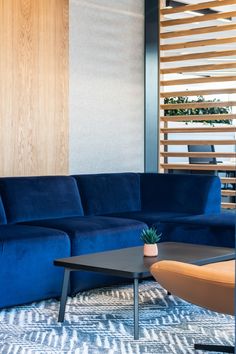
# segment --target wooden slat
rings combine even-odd
[[[170,116],[161,116],[160,120],[161,119],[163,121],[202,121],[209,120],[207,121],[218,120],[218,121],[236,119],[236,114],[210,114],[208,115],[188,115]]]
[[[220,82],[236,81],[236,76],[231,75],[233,76],[231,76],[217,76],[196,78],[184,79],[178,80],[180,79],[174,80],[164,80],[160,82],[160,85],[163,86],[170,86],[181,85],[196,84],[201,83]]]
[[[159,153],[162,158],[175,157],[215,157],[236,158],[236,153],[232,152],[193,153],[187,152],[170,152],[166,151],[169,145],[235,145],[235,140],[217,140],[212,134],[212,140],[167,140],[170,133],[205,133],[228,132],[236,132],[236,127],[231,126],[194,128],[190,126],[185,128],[169,128],[166,126],[168,121],[200,121],[207,120],[211,121],[216,120],[220,121],[234,119],[236,118],[235,114],[214,115],[176,116],[169,116],[161,117],[164,127],[159,130],[163,134],[167,134],[160,142],[164,151]],[[220,63],[194,66],[195,62],[190,66],[173,64],[171,68],[161,67],[159,72],[162,76],[160,83],[161,86],[189,85],[198,84],[224,82],[236,82],[236,76],[230,73],[225,73],[224,76],[212,76],[211,71],[230,69],[236,69],[236,62],[226,63],[222,61]],[[233,32],[230,38],[219,38],[201,39],[201,36],[197,37],[195,41],[189,41],[183,38],[184,42],[176,43],[173,41],[169,44],[161,43],[160,50],[165,51],[186,48],[208,47],[213,49],[202,48],[201,53],[189,53],[180,55],[176,55],[161,56],[161,63],[188,61],[193,60],[215,58],[231,57],[236,55],[234,43],[236,43],[236,37]],[[167,27],[190,23],[196,23],[195,28],[191,29],[187,29],[176,31],[164,32],[159,35],[161,39],[205,34],[223,31],[236,30],[236,24],[223,25],[197,28],[197,22],[201,22],[226,18],[231,18],[236,16],[236,11],[230,12],[216,12],[212,14],[185,18],[161,20],[161,27]],[[227,171],[235,171],[235,164],[228,162],[215,165],[211,164],[167,163],[160,164],[161,168],[166,170]],[[222,107],[236,106],[236,100],[228,102],[191,102],[180,104],[161,104],[160,109],[167,110],[197,108]],[[236,93],[236,86],[233,88],[228,88],[225,84],[223,89],[212,88],[212,90],[200,89],[188,91],[170,92],[161,92],[161,97],[195,96],[199,95],[222,94],[231,94]],[[209,0],[206,4],[189,4],[173,9],[165,9],[161,10],[161,15],[172,13],[180,13],[186,11],[192,11],[203,8],[209,8]],[[198,77],[185,79],[166,80],[163,75],[174,73],[192,73],[197,76],[195,73],[199,73]],[[214,0],[210,2],[218,6],[223,6],[223,3],[230,5],[236,2],[232,0]],[[222,49],[217,51],[212,48],[217,45],[222,45]],[[232,43],[232,46],[227,48],[223,46]],[[227,196],[236,195],[229,191]],[[209,52],[204,52],[204,49],[209,50]],[[200,73],[206,71],[206,75]]]
[[[181,61],[198,59],[209,58],[233,56],[236,55],[236,50],[228,50],[224,51],[216,51],[200,53],[189,54],[173,56],[163,57],[160,58],[160,61],[164,63],[169,62]]]
[[[231,94],[236,93],[236,86],[235,88],[223,89],[213,89],[201,90],[187,91],[189,90],[183,91],[178,91],[166,92],[162,92],[160,93],[160,97],[173,97],[192,96],[198,96],[203,95],[201,96],[207,95],[211,95],[216,94],[214,95]]]
[[[172,20],[165,20],[160,22],[160,26],[163,27],[175,26],[185,24],[193,23],[198,22],[202,22],[214,20],[229,18],[235,17],[236,15],[236,11],[231,11],[229,12],[216,13],[200,16],[195,16],[187,18],[176,19]]]
[[[188,72],[192,73],[204,71],[214,71],[228,69],[232,69],[236,68],[236,63],[219,63],[221,64],[217,64],[199,65],[189,66],[169,68],[164,69],[160,69],[160,73],[163,74],[179,73]]]
[[[227,37],[229,38],[225,38],[209,39],[196,41],[184,42],[180,42],[172,44],[168,44],[160,45],[160,50],[171,50],[185,48],[189,48],[203,46],[210,46],[222,44],[235,43],[236,41],[236,37]]]
[[[235,0],[215,0],[217,1],[212,1],[195,4],[191,4],[183,6],[179,6],[174,8],[165,8],[160,10],[160,12],[162,15],[171,14],[188,11],[194,11],[198,10],[207,9],[220,6],[234,5],[235,4]]]
[[[210,133],[223,132],[236,132],[236,126],[231,126],[229,127],[194,127],[188,128],[190,127],[184,128],[161,128],[161,132],[166,134],[171,133],[205,133],[212,132]]]
[[[236,203],[228,203],[222,202],[221,204],[222,208],[231,209],[235,209],[236,207]]]
[[[160,155],[164,157],[203,157],[210,158],[215,157],[234,158],[236,157],[236,153],[228,152],[160,152]]]
[[[200,171],[198,170],[211,171],[234,171],[236,166],[224,164],[198,164],[180,163],[164,163],[159,165],[164,169],[167,170],[193,170]]]
[[[228,25],[224,25],[214,26],[204,27],[189,29],[185,30],[164,32],[160,34],[160,38],[163,39],[181,37],[186,36],[190,36],[194,35],[210,33],[228,31],[235,30],[236,28],[236,24],[230,24]]]
[[[162,140],[159,142],[163,145],[235,145],[235,140]]]
[[[223,101],[218,102],[193,102],[177,104],[164,104],[160,105],[161,109],[168,110],[182,109],[195,108],[201,108],[220,107],[227,107],[236,106],[236,101]]]
[[[222,190],[221,193],[222,196],[236,196],[236,191],[234,190]]]
[[[232,177],[222,177],[220,178],[222,183],[225,183],[236,184],[236,178]]]

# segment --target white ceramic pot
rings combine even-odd
[[[151,257],[153,257],[158,255],[158,249],[157,244],[144,244],[144,256]]]

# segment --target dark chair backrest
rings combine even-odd
[[[217,164],[217,161],[215,157],[189,157],[189,163],[192,164]],[[188,145],[188,152],[215,152],[214,145]]]

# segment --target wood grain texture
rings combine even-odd
[[[221,193],[222,196],[236,196],[236,190],[222,190]]]
[[[195,102],[176,104],[165,104],[161,105],[161,109],[168,110],[182,109],[195,108],[200,108],[219,107],[227,107],[236,106],[236,101],[222,101],[218,102]]]
[[[0,135],[0,176],[63,174],[68,172],[68,40],[68,0],[0,0],[0,41],[1,45],[0,58],[0,122],[1,126]]]
[[[202,121],[209,120],[207,121],[217,120],[219,121],[227,119],[236,119],[236,114],[211,114],[207,115],[189,115],[171,116],[162,116],[160,119],[163,121]]]
[[[171,86],[180,85],[197,84],[201,83],[218,82],[223,82],[236,81],[236,76],[234,75],[230,76],[218,76],[196,78],[176,80],[171,80],[161,81],[160,84],[162,86]]]
[[[220,177],[222,183],[225,183],[236,184],[236,178],[232,177]]]
[[[231,69],[236,68],[236,63],[230,63],[203,65],[197,65],[197,61],[195,65],[180,67],[182,66],[177,67],[164,69],[160,69],[160,73],[162,74],[179,73],[188,72],[192,73],[204,71],[214,71],[227,69]]]
[[[207,39],[194,41],[186,42],[180,42],[172,44],[168,44],[160,45],[160,50],[172,50],[184,48],[192,48],[196,47],[205,46],[209,47],[211,46],[223,44],[235,43],[236,41],[236,37],[230,37],[225,38]]]
[[[161,140],[161,144],[166,145],[235,145],[235,140]]]
[[[181,55],[165,57],[161,57],[160,59],[161,63],[168,62],[182,61],[189,60],[209,58],[215,58],[228,56],[232,56],[236,55],[236,50],[226,50],[222,51],[218,51],[208,52],[189,54]]]
[[[182,103],[164,104],[161,105],[161,108],[165,110],[170,109],[179,109],[198,108],[219,107],[227,107],[236,106],[236,101],[225,101],[221,102],[198,102]]]
[[[164,163],[160,166],[165,170],[184,170],[209,171],[235,171],[235,166],[232,164],[213,164],[197,164],[179,163]]]
[[[161,152],[160,155],[166,157],[210,157],[208,158],[217,157],[225,157],[236,158],[236,153],[232,152]]]
[[[162,27],[173,26],[191,23],[209,21],[225,18],[229,18],[234,17],[236,16],[236,11],[231,11],[229,12],[221,12],[200,16],[196,16],[188,18],[177,19],[173,20],[169,20],[161,21],[161,25]]]
[[[222,202],[224,203],[221,203],[222,208],[229,209],[236,209],[236,203],[228,203]]]
[[[179,127],[171,128],[161,128],[161,132],[165,134],[174,133],[206,133],[210,132],[214,134],[214,133],[219,132],[236,132],[236,127],[234,126],[230,126],[224,127],[226,126],[217,127],[213,127],[209,126],[211,127],[191,127],[177,128]]]
[[[210,33],[217,32],[229,31],[234,30],[236,29],[236,24],[231,24],[229,25],[222,25],[205,27],[193,28],[185,30],[177,31],[171,31],[160,33],[160,38],[164,39],[169,38],[180,37],[185,36],[189,36],[200,34]]]
[[[207,9],[216,7],[221,6],[233,5],[235,4],[235,0],[217,0],[213,1],[205,2],[197,4],[192,4],[181,6],[176,7],[172,8],[161,9],[160,12],[163,15],[176,13],[188,11],[195,11],[203,9]]]
[[[225,89],[212,89],[198,90],[188,91],[187,89],[184,91],[176,91],[162,92],[160,93],[160,97],[170,97],[189,96],[210,95],[215,94],[215,95],[230,94],[236,93],[236,88],[229,88]]]

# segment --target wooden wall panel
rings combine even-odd
[[[68,173],[68,36],[68,0],[0,0],[0,137],[0,176],[61,174]]]

